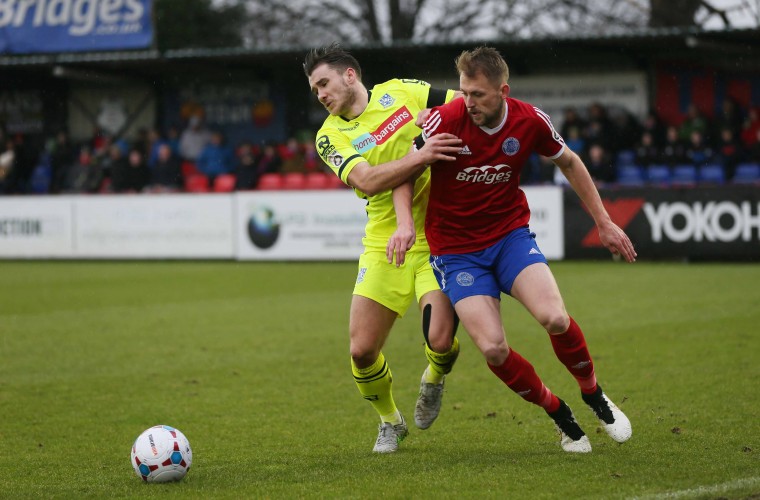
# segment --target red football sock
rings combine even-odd
[[[576,379],[583,393],[591,394],[596,391],[597,383],[595,375],[593,362],[589,353],[583,332],[571,316],[569,329],[564,334],[549,335],[555,353],[558,359],[565,365],[568,370]]]
[[[559,399],[546,387],[536,373],[534,367],[514,350],[510,350],[510,352],[503,364],[499,366],[495,366],[487,363],[492,372],[498,377],[511,389],[524,399],[541,407],[550,413],[556,411],[560,405]]]

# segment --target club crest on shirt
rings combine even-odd
[[[513,137],[508,137],[502,144],[502,150],[507,156],[512,156],[518,152],[520,148],[520,144],[518,140]]]
[[[378,101],[383,107],[383,108],[387,108],[392,105],[395,101],[395,100],[392,96],[387,93],[381,97]]]
[[[460,272],[456,277],[456,281],[459,285],[464,287],[468,287],[473,285],[475,280],[473,276],[469,273],[465,272]]]

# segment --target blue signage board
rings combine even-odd
[[[152,12],[153,0],[0,0],[0,54],[50,53],[139,49],[150,47],[153,39]]]

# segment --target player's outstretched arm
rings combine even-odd
[[[461,148],[461,140],[452,134],[439,134],[427,140],[423,148],[413,151],[399,159],[373,166],[366,162],[361,162],[352,169],[348,176],[348,184],[371,196],[398,186],[412,176],[423,170],[425,166],[438,161],[454,161],[457,153]]]
[[[620,255],[628,262],[634,262],[637,255],[632,243],[623,230],[612,221],[602,202],[598,191],[583,161],[572,151],[566,147],[563,153],[554,162],[561,170],[590,213],[596,224],[602,244],[614,255]]]

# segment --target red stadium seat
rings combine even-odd
[[[332,189],[331,178],[336,176],[322,172],[311,172],[306,175],[306,189],[316,190],[323,189]]]
[[[301,190],[306,189],[306,174],[299,172],[289,172],[284,174],[283,175],[283,182],[282,189],[291,190]]]
[[[195,174],[199,174],[200,172],[194,162],[185,160],[181,164],[181,172],[184,177]]]
[[[262,190],[277,190],[282,189],[282,183],[283,179],[281,174],[275,173],[266,173],[260,176],[257,186],[257,189]]]
[[[213,192],[231,192],[235,190],[236,183],[237,177],[233,174],[223,174],[218,176],[214,179],[213,188]]]
[[[200,193],[209,192],[210,189],[208,177],[202,174],[192,174],[185,177],[185,191],[193,193]]]

